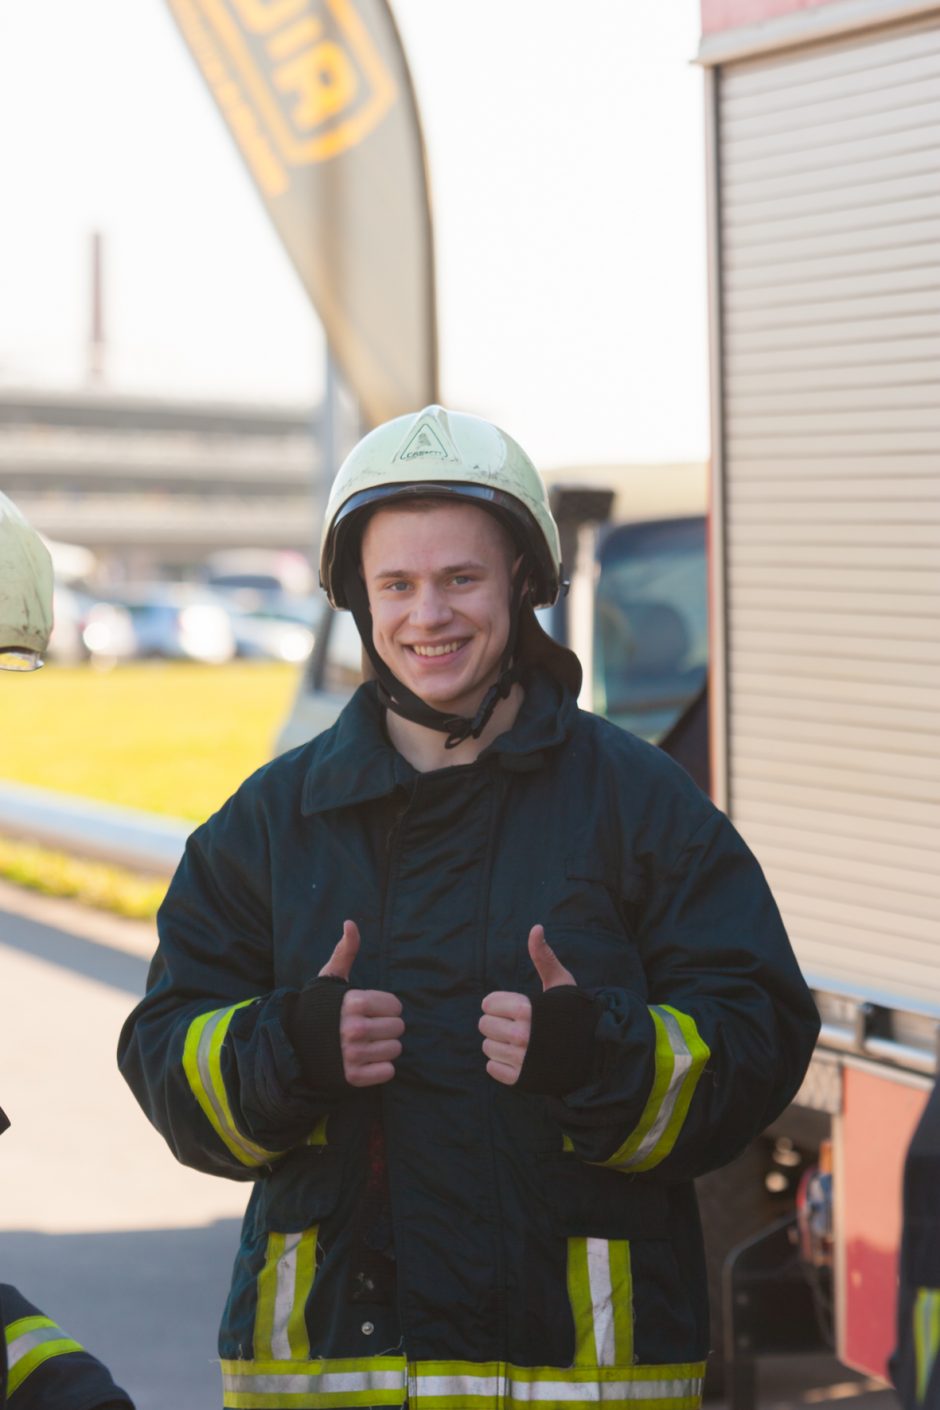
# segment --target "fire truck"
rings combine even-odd
[[[940,5],[896,0],[701,0],[700,62],[705,72],[713,438],[710,525],[710,788],[762,862],[823,1018],[819,1046],[798,1100],[755,1150],[702,1186],[707,1215],[724,1210],[723,1285],[723,1349],[732,1404],[748,1403],[760,1353],[808,1350],[828,1331],[842,1363],[883,1378],[894,1342],[902,1163],[937,1070],[940,997],[940,414]]]

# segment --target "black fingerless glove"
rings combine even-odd
[[[302,990],[286,996],[283,1017],[284,1028],[296,1053],[306,1080],[320,1092],[337,1093],[347,1089],[340,1039],[340,1012],[343,1000],[349,986],[345,980],[334,976],[322,976],[314,980]]]
[[[600,1012],[599,1003],[583,990],[571,985],[561,985],[545,991],[532,1001],[531,1033],[527,1050],[516,1086],[518,1090],[540,1095],[560,1097],[572,1092],[589,1080],[594,1059],[595,1032]]]

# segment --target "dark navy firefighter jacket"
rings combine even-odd
[[[254,1182],[220,1334],[224,1405],[492,1410],[505,1406],[650,1406],[671,1410],[697,1406],[709,1342],[705,1271],[692,1179],[733,1157],[782,1110],[800,1085],[819,1022],[761,870],[729,822],[665,754],[586,712],[548,675],[531,677],[517,722],[470,764],[419,774],[389,745],[374,683],[361,687],[331,730],[263,767],[191,838],[158,917],[160,940],[145,997],[124,1025],[119,1063],[138,1100],[180,1160],[205,1171]],[[554,951],[595,1005],[590,1060],[581,1085],[561,1098],[499,1085],[487,1074],[478,1023],[483,996],[495,990],[540,994],[526,939],[540,922]],[[363,938],[350,983],[395,993],[403,1004],[403,1050],[391,1083],[357,1091],[335,1080],[338,1020],[323,1035],[323,1081],[289,1037],[294,1006],[332,954],[349,917]]]

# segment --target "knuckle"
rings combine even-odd
[[[366,1035],[367,1021],[363,1018],[353,1014],[348,1017],[344,1016],[341,1020],[341,1039],[350,1044],[358,1044]]]

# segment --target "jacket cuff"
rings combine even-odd
[[[583,990],[571,985],[562,985],[545,991],[532,1001],[531,1033],[527,1050],[516,1086],[519,1090],[546,1096],[564,1096],[582,1086],[590,1079],[595,1049],[595,1033],[600,1010],[597,1001]]]
[[[342,1003],[349,986],[345,980],[332,976],[323,976],[314,980],[302,990],[286,995],[283,1016],[284,1028],[298,1058],[305,1080],[320,1092],[329,1095],[337,1095],[349,1088],[345,1078],[340,1038],[340,1014]]]

